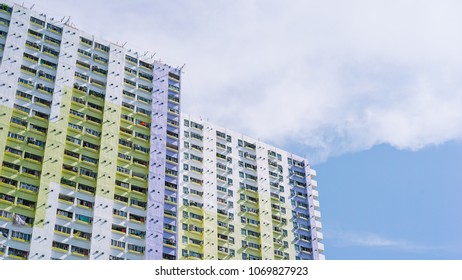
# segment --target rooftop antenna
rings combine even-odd
[[[155,53],[151,55],[151,59],[157,54]]]
[[[128,42],[124,42],[122,45],[123,48],[127,43]]]
[[[184,64],[179,68],[180,72],[181,72],[183,68],[184,68],[186,64]]]
[[[34,7],[36,5],[34,4],[33,4],[30,8],[31,11]]]
[[[147,55],[149,51],[146,51],[143,56],[146,56]]]
[[[60,20],[62,23],[65,18],[65,16]]]

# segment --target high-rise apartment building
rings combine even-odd
[[[17,4],[2,2],[0,6],[0,169],[0,259],[323,259],[318,206],[315,175],[307,160],[250,138],[187,115],[180,117],[180,90],[181,70],[88,34],[72,26]]]
[[[191,116],[182,113],[180,156],[180,173],[178,226],[179,238],[179,258],[211,259],[323,259],[324,245],[320,242],[323,238],[321,228],[317,186],[315,179],[316,173],[305,159],[238,133]]]
[[[128,50],[118,45],[101,40],[70,26],[18,5],[10,5],[3,3],[0,7],[0,109],[0,163],[0,229],[7,240],[0,249],[0,254],[13,258],[46,259],[75,259],[84,258],[97,259],[118,258],[121,254],[128,259],[176,259],[176,228],[176,207],[164,203],[164,196],[175,197],[177,183],[174,174],[178,173],[178,142],[180,71]]]

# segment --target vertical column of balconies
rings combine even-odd
[[[297,259],[318,259],[317,240],[316,235],[317,227],[322,225],[314,220],[314,212],[316,203],[313,199],[310,190],[310,169],[306,159],[292,156],[288,157],[291,191],[292,213],[293,217],[295,241],[294,245]]]
[[[34,22],[31,17],[31,30],[43,33],[43,40],[35,41],[30,31],[27,40],[41,46],[42,54],[38,57],[50,63],[43,63],[41,68],[38,72],[39,80],[36,87],[41,94],[48,94],[49,90],[54,88],[51,105],[44,155],[44,160],[41,172],[42,173],[37,202],[37,209],[35,217],[36,222],[31,243],[31,253],[34,258],[50,259],[52,255],[51,248],[54,240],[53,236],[56,222],[56,215],[60,190],[61,173],[63,162],[63,155],[65,148],[67,126],[71,101],[73,76],[73,67],[75,63],[77,37],[75,29],[64,26],[58,26],[50,22],[46,22],[46,29],[36,29],[37,25],[39,18]]]
[[[163,246],[162,258],[167,259],[178,258],[178,216],[178,191],[180,167],[179,166],[179,157],[180,137],[181,133],[180,128],[180,72],[168,66],[168,73],[159,80],[167,84],[167,109],[166,113],[167,118],[166,123],[166,139],[165,162],[165,169],[166,175],[164,179],[164,198],[163,208],[164,224],[164,229],[167,227],[162,238]]]
[[[0,51],[1,55],[0,68],[0,106],[1,110],[0,117],[0,142],[0,162],[3,162],[4,156],[4,151],[6,143],[3,139],[7,139],[10,121],[12,114],[15,101],[15,94],[17,89],[22,57],[22,51],[25,45],[29,14],[28,10],[17,6],[10,6],[6,4],[2,4],[0,8]],[[20,22],[19,24],[15,22]]]
[[[117,95],[112,94],[113,91],[109,92],[109,100],[118,100],[116,109],[110,107],[105,112],[114,112],[118,118],[113,132],[103,133],[108,137],[114,137],[115,153],[114,152],[115,163],[110,171],[115,172],[115,177],[111,183],[116,186],[111,194],[112,202],[110,210],[112,212],[109,259],[113,260],[128,259],[146,259],[146,233],[147,229],[146,212],[148,208],[148,184],[151,119],[152,113],[151,108],[152,100],[150,95],[152,91],[153,69],[152,64],[143,61],[134,54],[124,51],[121,47],[111,46],[111,56],[108,63],[116,65],[109,69],[108,87],[113,87]],[[111,126],[111,120],[107,123]],[[115,133],[116,137],[110,135]]]
[[[313,179],[316,177],[316,171],[313,169],[311,169],[309,164],[306,164],[305,168],[306,180],[308,184],[306,189],[307,191],[309,208],[311,231],[311,240],[313,251],[313,259],[325,259],[324,253],[324,244],[320,242],[323,240],[322,228],[322,224],[320,220],[321,215],[318,209],[320,205],[318,200],[317,181]]]
[[[12,11],[13,13],[13,7],[8,3],[1,3],[0,6],[0,64],[1,64],[5,47],[6,37],[8,33],[9,26],[11,21],[10,22]]]
[[[237,227],[236,218],[237,220],[236,209],[237,205],[235,195],[237,195],[236,186],[238,183],[235,166],[237,166],[237,152],[235,148],[236,137],[232,135],[228,134],[226,130],[217,127],[216,130],[210,130],[210,138],[213,139],[211,149],[213,149],[212,158],[217,160],[212,162],[211,168],[217,172],[213,179],[216,184],[214,192],[216,195],[214,202],[216,205],[217,220],[212,224],[217,230],[216,236],[217,244],[213,249],[217,252],[218,259],[232,259],[236,257],[236,233]]]
[[[180,115],[180,70],[169,67],[164,68],[167,70],[166,76],[160,77],[160,83],[167,83],[167,106],[165,114],[167,116],[166,123],[166,144],[165,165],[164,192],[164,196],[177,199],[179,194],[176,189],[166,187],[168,182],[173,182],[177,187],[179,180],[179,168],[178,161],[179,155]],[[163,244],[163,253],[162,257],[168,259],[174,256],[178,259],[178,223],[177,218],[178,206],[165,203],[163,205],[163,221],[164,225]]]
[[[171,202],[176,203],[177,197],[178,175],[178,158],[179,140],[178,142],[179,132],[180,76],[178,71],[170,67],[160,63],[155,63],[153,71],[154,75],[153,86],[151,141],[151,150],[149,176],[148,207],[146,219],[148,220],[147,229],[147,239],[146,246],[147,252],[146,259],[175,259],[177,255],[176,249],[177,239],[177,222],[175,218],[177,209]],[[166,202],[169,206],[166,209]]]
[[[15,72],[9,72],[14,70],[18,71],[20,66],[19,63],[11,63],[16,55],[16,60],[21,57],[19,51],[14,49],[24,45],[24,38],[18,38],[18,36],[8,36],[16,27],[10,28],[13,10],[13,7],[3,3],[0,6],[0,82],[0,106],[1,110],[0,117],[0,140],[0,151],[4,151],[6,143],[7,142],[2,140],[7,138],[14,100],[15,86],[11,86],[17,84],[18,77],[14,75]],[[0,153],[0,163],[3,162],[4,153]],[[10,46],[13,45],[13,47],[6,48],[6,46]],[[7,62],[3,63],[4,57]],[[16,48],[12,43],[17,44]],[[15,66],[17,69],[11,68]],[[22,28],[26,28],[23,25]]]
[[[290,255],[289,252],[288,245],[292,240],[290,237],[290,227],[288,224],[289,218],[287,213],[288,205],[288,191],[285,184],[285,178],[282,163],[282,155],[273,150],[268,148],[263,150],[262,156],[265,161],[261,163],[265,168],[265,182],[264,186],[268,188],[268,192],[270,197],[271,229],[271,235],[273,247],[271,253],[273,254],[271,259],[289,259]]]
[[[201,146],[191,145],[192,150],[199,148],[203,150],[203,168],[204,172],[203,179],[204,183],[203,192],[203,211],[204,219],[202,229],[203,227],[203,251],[201,252],[203,259],[208,259],[215,260],[219,259],[219,252],[216,248],[220,247],[220,240],[219,236],[224,236],[222,230],[217,227],[217,223],[220,219],[220,214],[218,212],[223,202],[218,200],[217,186],[224,184],[218,179],[215,167],[217,160],[216,161],[215,137],[213,128],[210,127],[199,120],[195,120],[191,119],[191,133],[196,133],[200,131],[203,136],[203,141]],[[191,144],[194,144],[194,134],[191,134]]]
[[[281,215],[281,220],[283,228],[286,232],[283,231],[283,240],[275,240],[275,244],[282,250],[283,248],[283,255],[278,254],[278,258],[282,256],[285,259],[295,259],[295,249],[293,245],[295,238],[292,220],[291,203],[292,199],[289,176],[287,172],[288,168],[287,161],[287,152],[283,151],[279,151],[273,147],[268,150],[268,164],[272,166],[273,170],[277,170],[279,179],[279,183],[270,185],[273,190],[279,190],[279,204],[272,204],[272,212]],[[277,166],[273,165],[277,162]]]
[[[217,238],[218,246],[214,248],[218,253],[218,259],[222,259],[226,260],[236,258],[236,253],[240,240],[237,240],[237,209],[236,211],[237,203],[236,197],[239,178],[237,174],[237,165],[236,137],[225,133],[227,131],[220,128],[210,129],[210,137],[214,140],[210,146],[212,158],[216,158],[216,162],[213,162],[211,168],[217,172],[213,179],[216,184],[215,188],[217,209],[217,221],[213,225],[217,230]],[[211,126],[209,123],[207,126]]]
[[[239,183],[238,195],[241,243],[242,248],[239,251],[242,259],[262,259],[263,250],[267,259],[266,252],[271,251],[270,234],[266,228],[264,234],[261,230],[265,227],[261,223],[263,214],[263,220],[267,228],[270,220],[269,196],[265,197],[259,190],[259,186],[264,183],[264,179],[258,169],[260,159],[257,159],[257,148],[254,140],[246,140],[246,138],[241,136],[237,140],[236,150],[238,155],[235,167],[239,176]],[[265,243],[266,249],[262,244]]]
[[[0,175],[0,202],[1,216],[0,225],[3,235],[8,239],[1,245],[0,258],[23,259],[30,257],[30,242],[34,219],[40,179],[37,177],[40,167],[40,162],[34,163],[34,174],[29,175],[26,171],[32,170],[32,168],[24,169],[22,165],[27,165],[24,151],[26,146],[26,140],[29,135],[26,131],[29,126],[30,111],[13,109],[18,107],[15,95],[17,90],[24,47],[26,38],[29,14],[28,10],[16,5],[11,5],[2,4],[0,12],[0,41],[2,49],[2,60],[0,66],[0,112],[0,140],[0,160],[1,164]],[[33,154],[38,154],[42,152],[42,148],[38,148]],[[32,186],[31,182],[34,182],[30,192],[23,187]],[[17,236],[20,232],[22,237]],[[29,150],[27,154],[32,154]]]
[[[181,185],[182,193],[181,221],[182,223],[182,239],[183,247],[180,258],[185,259],[202,259],[207,258],[206,251],[206,247],[211,245],[211,241],[209,237],[212,235],[210,227],[209,219],[211,219],[210,211],[212,202],[206,200],[214,198],[210,191],[211,179],[207,171],[210,167],[206,164],[211,160],[206,158],[207,154],[204,150],[208,141],[203,131],[203,126],[197,122],[186,117],[183,121],[184,135],[184,142],[181,146],[185,147],[186,160],[183,166],[184,171]],[[210,257],[210,252],[207,252]]]
[[[148,183],[151,117],[151,107],[152,100],[150,96],[152,89],[151,83],[153,78],[152,65],[144,62],[125,51],[120,47],[112,46],[113,52],[109,60],[110,64],[114,64],[109,70],[108,86],[113,88],[117,95],[109,93],[110,100],[117,100],[118,109],[114,110],[110,109],[106,112],[113,111],[117,117],[115,131],[115,164],[112,170],[116,174],[112,182],[115,187],[111,195],[112,200],[112,213],[109,260],[130,259],[146,259],[146,218]],[[151,77],[148,81],[141,78],[140,72],[144,72],[146,77]],[[111,133],[104,133],[105,136],[112,137]]]
[[[102,121],[100,130],[97,130],[97,135],[88,134],[92,136],[99,136],[101,142],[99,153],[97,171],[98,176],[96,182],[92,228],[91,233],[92,238],[90,259],[108,259],[116,255],[111,248],[113,237],[111,231],[115,222],[113,217],[114,211],[114,197],[116,193],[115,184],[117,177],[119,135],[120,127],[120,117],[121,113],[124,60],[125,51],[122,47],[112,44],[102,47],[95,44],[91,54],[92,60],[85,59],[83,54],[78,67],[90,72],[90,79],[98,80],[98,83],[93,82],[93,86],[105,85],[104,100],[104,104],[97,103],[100,96],[96,88],[89,94],[87,103],[88,111],[99,111],[97,106],[101,106],[102,112]],[[82,47],[86,42],[81,40]]]
[[[67,116],[57,119],[63,130],[62,150],[59,154],[62,160],[59,164],[60,168],[58,172],[60,181],[57,198],[52,200],[48,199],[56,207],[52,209],[56,220],[54,224],[54,232],[50,246],[52,259],[86,259],[103,257],[104,253],[95,249],[96,254],[90,255],[91,245],[101,248],[108,239],[100,237],[93,233],[93,229],[101,220],[95,220],[95,214],[98,184],[107,186],[107,174],[103,175],[100,169],[100,150],[104,148],[102,144],[102,133],[107,76],[107,70],[103,73],[96,74],[95,70],[99,64],[104,64],[103,68],[107,69],[109,47],[92,41],[89,45],[85,38],[89,36],[64,25],[60,58],[68,61],[58,61],[58,72],[63,71],[66,77],[56,76],[56,87],[64,86],[68,90],[62,97],[68,99],[67,103],[60,102]],[[100,63],[100,56],[105,58]],[[100,187],[98,192],[102,192]],[[100,213],[96,217],[100,217]]]

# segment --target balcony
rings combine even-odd
[[[316,210],[315,209],[314,214],[315,218],[318,219],[322,216],[321,215],[320,211]]]
[[[319,208],[320,205],[318,200],[313,200],[313,204],[315,208],[315,209]]]
[[[316,234],[318,240],[323,240],[323,233],[318,231]]]
[[[311,180],[311,185],[313,189],[316,189],[317,187],[317,181],[315,180]]]
[[[310,173],[311,178],[315,178],[317,175],[316,170],[312,169],[311,168]]]
[[[315,225],[318,230],[321,229],[322,229],[322,223],[318,221],[315,221]]]
[[[318,191],[317,190],[313,190],[312,193],[314,198],[317,199],[319,194],[318,195]]]

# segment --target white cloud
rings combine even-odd
[[[376,144],[387,143],[401,149],[416,149],[462,138],[462,36],[460,32],[462,3],[458,1],[443,0],[436,4],[432,1],[405,0],[397,1],[360,0],[352,1],[265,1],[261,0],[211,1],[131,1],[134,5],[123,2],[91,1],[91,5],[75,6],[74,1],[36,0],[37,8],[55,9],[55,14],[71,15],[80,28],[113,41],[126,42],[135,49],[157,52],[158,57],[173,65],[187,64],[183,81],[183,110],[205,117],[219,124],[282,145],[295,142],[317,150],[317,155],[325,156],[366,149]]]
[[[386,248],[400,251],[411,252],[438,251],[436,250],[451,250],[451,247],[443,246],[435,244],[433,241],[431,245],[423,244],[419,244],[409,241],[400,239],[396,239],[383,236],[378,234],[365,232],[332,231],[329,235],[330,241],[331,246],[338,247],[367,247]]]

